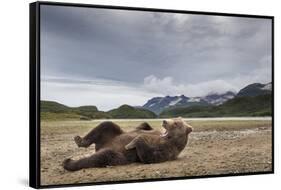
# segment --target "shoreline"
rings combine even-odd
[[[193,121],[203,121],[207,120],[220,121],[233,121],[231,120],[238,121],[245,121],[249,120],[253,121],[258,120],[256,121],[265,120],[269,121],[272,120],[272,117],[205,117],[203,118],[183,118],[184,120]],[[154,118],[151,118],[147,119],[97,119],[89,120],[89,122],[94,121],[142,121],[146,120],[161,121],[167,119],[171,119],[169,118],[158,118],[152,119]]]

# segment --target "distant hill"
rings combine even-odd
[[[49,112],[58,113],[67,112],[71,111],[71,108],[62,104],[58,103],[54,101],[41,101],[41,112]]]
[[[272,88],[272,82],[266,84],[256,83],[251,84],[243,88],[236,94],[230,91],[223,93],[213,93],[200,97],[173,96],[155,97],[147,101],[147,103],[142,106],[137,106],[123,105],[115,109],[113,109],[107,112],[99,111],[97,107],[89,105],[77,107],[71,107],[52,101],[41,101],[41,119],[46,120],[68,120],[72,119],[76,120],[78,119],[82,120],[99,119],[122,118],[146,118],[169,117],[175,117],[179,116],[186,117],[216,117],[239,116],[268,116],[272,114],[271,111],[272,104],[271,100]]]
[[[202,97],[187,97],[183,95],[179,96],[173,96],[157,97],[150,99],[147,103],[143,105],[143,108],[150,110],[157,114],[161,113],[164,109],[179,107],[185,107],[200,106],[215,105],[219,105],[230,99],[231,99],[235,96],[234,92],[229,91],[221,94],[217,93],[212,93]]]
[[[71,120],[78,120],[78,119],[82,120],[99,119],[122,118],[153,118],[158,117],[154,113],[148,110],[146,110],[142,108],[138,108],[127,105],[123,105],[116,109],[111,110],[107,112],[99,111],[96,106],[89,106],[71,107],[52,101],[41,101],[41,119],[46,120],[62,120],[66,119]]]
[[[86,120],[95,119],[107,118],[111,118],[111,117],[108,113],[101,111],[98,110],[96,106],[89,106],[71,107],[52,101],[41,101],[41,115],[42,119],[59,120],[67,118],[68,119],[82,119]]]
[[[249,96],[256,96],[268,94],[271,94],[272,88],[272,83],[270,82],[271,83],[263,84],[259,83],[255,83],[251,84],[240,90],[237,94],[238,97]]]
[[[111,110],[108,112],[107,113],[113,117],[111,118],[156,118],[157,116],[156,114],[148,110],[141,108],[134,107],[127,105],[123,105],[119,107],[119,108]]]
[[[270,116],[271,114],[272,103],[272,99],[271,95],[267,94],[268,95],[262,95],[251,97],[252,96],[246,97],[236,97],[218,106],[198,106],[188,107],[172,108],[164,110],[158,117],[176,117],[180,116],[185,117],[217,117],[240,116]]]

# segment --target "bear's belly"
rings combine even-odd
[[[149,131],[143,130],[136,130],[138,131],[133,131],[125,133],[122,134],[115,137],[109,142],[100,147],[101,148],[108,148],[117,152],[122,152],[129,162],[138,162],[140,161],[138,157],[135,149],[130,150],[126,150],[125,147],[128,144],[136,137],[141,134],[145,134],[150,136],[150,135],[154,136],[155,135],[159,136],[161,133],[160,131],[154,130]]]

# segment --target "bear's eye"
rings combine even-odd
[[[182,126],[181,122],[176,121],[175,124],[176,127],[181,127]]]
[[[176,122],[174,123],[175,125],[173,126],[177,128],[181,126],[180,123]]]

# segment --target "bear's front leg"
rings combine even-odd
[[[137,130],[149,130],[147,131],[152,130],[154,129],[146,122],[141,123],[139,126],[136,127]]]
[[[130,143],[125,146],[126,151],[127,150],[134,149],[136,146],[137,142],[141,140],[141,139],[142,138],[140,134],[139,136],[135,137]]]

